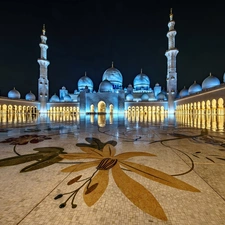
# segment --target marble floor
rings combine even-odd
[[[17,118],[16,121],[1,121],[0,126],[0,225],[7,225],[69,225],[73,224],[80,225],[104,225],[108,224],[147,225],[225,225],[225,142],[224,119],[222,117],[222,125],[213,124],[214,119],[210,117],[210,124],[206,118],[199,120],[195,118],[184,119],[164,118],[151,120],[126,118],[122,117],[87,116],[82,118],[38,118],[22,121]]]

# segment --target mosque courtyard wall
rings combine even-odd
[[[225,109],[225,104],[224,106],[225,98],[225,83],[223,83],[218,86],[205,90],[203,90],[200,92],[180,98],[175,100],[175,104],[176,112],[177,114],[182,113],[191,114],[189,113],[206,114],[211,114],[224,115]]]
[[[24,99],[12,99],[5,97],[1,97],[0,95],[0,113],[37,113],[40,109],[40,102],[36,101],[28,101]]]

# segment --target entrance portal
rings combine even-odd
[[[106,113],[106,105],[104,101],[100,101],[98,104],[98,113],[102,114],[101,113],[103,114]]]

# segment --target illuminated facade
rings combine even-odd
[[[173,18],[172,10],[170,11],[167,36],[168,40],[168,49],[165,54],[167,58],[166,87],[166,91],[162,90],[161,86],[157,83],[151,88],[150,78],[141,70],[139,74],[134,78],[133,83],[123,88],[123,77],[120,71],[112,65],[110,68],[106,69],[102,76],[102,81],[99,85],[98,90],[94,90],[94,85],[92,80],[88,77],[86,73],[78,80],[77,88],[73,93],[69,93],[65,86],[61,88],[58,95],[49,96],[48,67],[50,63],[47,58],[47,48],[48,50],[46,31],[44,26],[41,34],[40,53],[40,57],[38,60],[40,67],[40,72],[38,82],[38,90],[37,101],[35,96],[31,91],[26,95],[25,99],[21,99],[20,93],[15,88],[8,93],[8,97],[0,97],[0,113],[6,113],[55,114],[116,114],[120,113],[133,114],[137,115],[142,114],[146,115],[159,114],[163,115],[168,114],[196,114],[200,115],[205,114],[209,114],[224,115],[225,77],[222,82],[211,74],[203,81],[201,85],[194,82],[187,90],[185,87],[178,93],[177,86],[176,57],[179,52],[175,45],[176,30],[174,29],[175,25]]]

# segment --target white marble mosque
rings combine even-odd
[[[141,69],[140,73],[134,78],[133,83],[123,88],[123,77],[120,71],[114,66],[113,61],[111,67],[105,70],[102,76],[102,81],[99,85],[98,91],[93,89],[93,82],[86,73],[78,80],[77,89],[73,93],[69,93],[66,87],[62,87],[57,94],[49,97],[48,67],[50,63],[47,58],[47,52],[48,46],[45,26],[43,26],[40,47],[40,57],[38,60],[40,67],[40,75],[38,81],[38,93],[36,97],[31,91],[22,99],[19,91],[15,89],[8,91],[8,97],[0,96],[0,113],[13,113],[48,114],[66,113],[75,114],[114,114],[123,113],[166,114],[187,114],[191,113],[202,114],[209,114],[224,115],[225,109],[224,101],[225,91],[225,74],[222,79],[215,77],[211,74],[203,80],[201,85],[195,82],[188,88],[184,87],[181,91],[177,91],[177,82],[176,57],[179,52],[175,45],[176,30],[174,29],[175,23],[171,9],[169,17],[167,37],[168,37],[168,49],[165,54],[167,58],[166,86],[166,90],[162,90],[161,86],[157,83],[150,87],[150,79]]]

